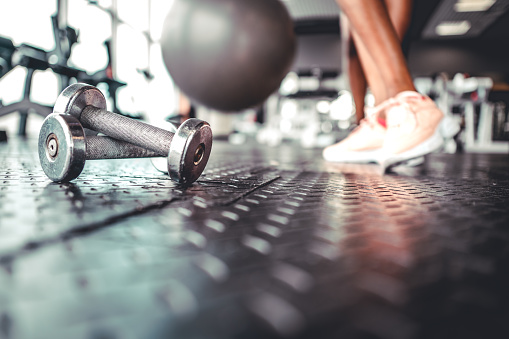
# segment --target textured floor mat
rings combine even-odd
[[[430,155],[424,165],[416,168],[395,168],[391,175],[381,175],[376,165],[339,165],[322,163],[319,151],[303,150],[288,145],[268,149],[253,145],[233,146],[217,142],[204,175],[191,187],[180,187],[151,167],[149,160],[117,161],[89,161],[83,174],[70,184],[52,184],[38,167],[31,143],[14,141],[0,149],[0,338],[439,338],[507,338],[509,334],[509,208],[509,163],[507,155]]]

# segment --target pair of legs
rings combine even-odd
[[[409,25],[411,6],[410,0],[336,0],[348,22],[356,53],[350,53],[350,79],[360,125],[346,138],[337,144],[327,147],[323,153],[325,160],[337,162],[377,162],[385,168],[425,155],[439,148],[443,142],[438,129],[443,114],[429,97],[423,96],[416,92],[401,46],[401,38]],[[360,119],[365,95],[366,81],[375,97],[375,108],[371,109],[365,119]]]
[[[342,31],[347,42],[347,56],[346,60],[351,89],[356,109],[356,118],[359,123],[364,117],[364,102],[367,85],[369,86],[375,98],[375,104],[378,104],[405,90],[415,90],[400,47],[401,41],[410,23],[412,0],[337,0],[343,12],[341,19]]]

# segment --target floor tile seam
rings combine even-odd
[[[76,226],[71,229],[60,232],[56,235],[34,241],[28,241],[22,246],[10,252],[0,253],[0,263],[14,260],[19,256],[29,252],[32,252],[58,242],[62,240],[76,237],[85,236],[90,233],[103,228],[110,227],[116,224],[123,222],[132,217],[138,216],[152,211],[161,209],[175,202],[182,201],[181,199],[176,198],[172,198],[167,200],[158,200],[157,202],[144,206],[141,208],[134,208],[130,211],[112,216],[102,221]]]

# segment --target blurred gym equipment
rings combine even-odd
[[[221,111],[238,111],[261,103],[278,88],[282,80],[290,69],[294,56],[296,45],[292,21],[285,7],[277,0],[176,0],[166,19],[161,40],[164,61],[174,81],[188,96],[205,105]]]
[[[35,113],[44,117],[51,113],[51,108],[48,106],[33,102],[30,100],[30,96],[33,76],[36,70],[45,70],[49,68],[48,55],[46,51],[26,44],[22,44],[13,51],[11,59],[11,67],[8,71],[17,66],[25,67],[28,70],[25,78],[24,92],[22,100],[5,106],[0,106],[0,117],[12,113],[19,112],[20,116],[20,120],[18,130],[18,135],[22,136],[26,136],[26,126],[29,113]],[[66,68],[58,67],[59,72],[64,70]]]
[[[58,10],[56,15],[52,16],[52,24],[55,42],[55,49],[51,51],[47,51],[27,44],[22,44],[16,47],[12,43],[8,44],[7,39],[2,39],[2,50],[12,50],[10,63],[6,64],[9,68],[2,67],[1,72],[2,76],[15,67],[20,66],[27,69],[27,73],[25,78],[24,93],[21,101],[6,106],[0,107],[0,117],[12,113],[19,112],[20,116],[18,135],[25,136],[28,117],[30,113],[38,114],[44,117],[51,113],[51,107],[31,101],[30,96],[33,77],[35,71],[42,71],[50,69],[57,74],[62,89],[66,87],[72,78],[77,78],[80,73],[85,73],[85,71],[72,67],[68,66],[68,62],[71,52],[71,48],[78,40],[78,34],[74,28],[67,26],[67,21],[64,19],[66,6],[64,1],[59,1]]]
[[[105,68],[96,72],[92,74],[80,73],[77,80],[79,82],[86,83],[91,85],[96,86],[101,83],[107,84],[108,88],[108,94],[112,101],[112,105],[111,109],[116,112],[120,112],[117,106],[117,90],[127,84],[125,82],[121,82],[115,79],[113,75],[112,56],[112,50],[111,41],[107,39],[104,43],[107,50],[108,58],[108,62]],[[122,115],[130,116],[131,115],[123,114]]]
[[[0,36],[0,77],[2,77],[12,69],[12,64],[11,60],[12,56],[15,50],[15,48],[11,40]]]
[[[336,11],[326,11],[327,15],[323,15],[317,18],[302,18],[295,21],[295,29],[298,45],[295,61],[292,67],[292,71],[283,79],[279,91],[269,98],[265,106],[265,122],[257,136],[258,141],[265,144],[276,146],[285,141],[295,142],[306,148],[323,147],[331,144],[347,134],[353,107],[345,94],[342,83],[341,58],[342,50],[340,34],[339,13],[336,5]]]
[[[115,79],[112,72],[112,64],[110,41],[104,42],[108,52],[108,63],[105,69],[89,74],[83,70],[68,65],[73,45],[78,42],[79,34],[75,29],[67,25],[67,1],[59,0],[56,14],[51,17],[55,47],[52,51],[46,51],[28,44],[22,44],[16,47],[10,39],[0,37],[0,77],[2,77],[15,67],[20,66],[27,69],[27,74],[25,78],[24,92],[22,100],[5,106],[0,105],[0,117],[12,113],[19,112],[20,116],[18,135],[26,137],[26,129],[29,113],[34,113],[45,117],[51,113],[51,107],[34,102],[30,98],[33,76],[35,71],[43,71],[49,69],[57,74],[61,90],[65,89],[74,79],[80,82],[85,82],[95,85],[106,82],[113,105],[113,110],[118,111],[116,104],[116,93],[118,89],[126,84]]]
[[[435,77],[420,77],[415,79],[416,86],[420,92],[430,95],[436,102],[445,115],[440,127],[442,135],[445,141],[445,152],[454,153],[458,151],[476,152],[509,153],[508,120],[506,109],[507,92],[494,90],[494,81],[488,77],[473,77],[460,73],[455,74],[451,79],[444,72]]]

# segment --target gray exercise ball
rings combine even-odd
[[[296,41],[293,29],[293,23],[284,5],[278,0],[175,0],[165,22],[161,40],[162,51],[165,64],[176,85],[189,97],[206,106],[223,111],[238,111],[261,103],[278,88],[282,80],[291,68],[296,48]]]

